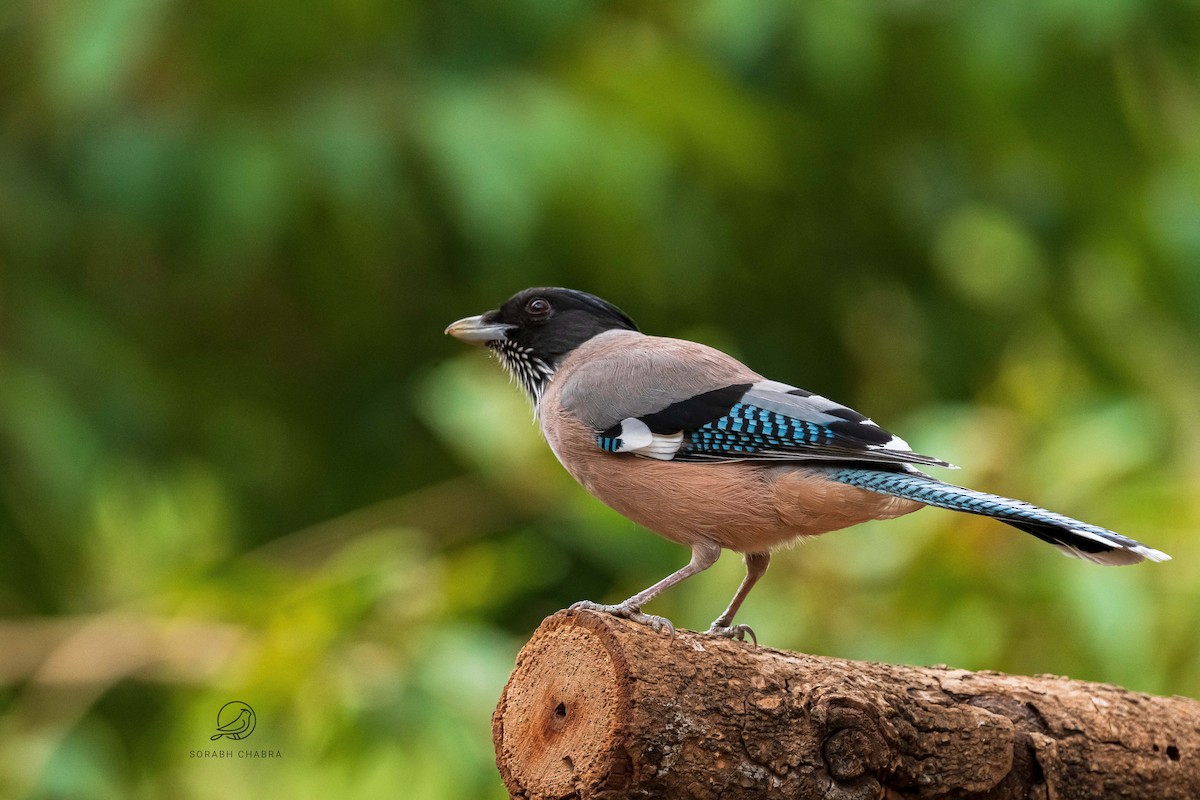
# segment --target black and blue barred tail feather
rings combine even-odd
[[[947,484],[916,471],[894,471],[874,469],[844,468],[830,471],[829,476],[834,481],[879,493],[905,498],[932,506],[990,517],[1015,527],[1055,546],[1065,554],[1104,565],[1128,565],[1147,559],[1157,562],[1169,560],[1170,556],[1117,533],[1020,501]]]

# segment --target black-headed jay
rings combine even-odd
[[[445,332],[461,340],[490,348],[531,397],[545,438],[566,470],[594,496],[636,522],[693,550],[688,565],[616,606],[582,601],[572,606],[615,614],[672,633],[669,620],[641,612],[643,606],[666,589],[714,564],[723,548],[744,554],[747,573],[727,609],[710,626],[707,633],[743,639],[752,630],[732,620],[751,589],[767,569],[772,549],[801,537],[814,536],[869,520],[898,517],[927,505],[991,517],[1033,535],[1069,555],[1109,566],[1169,559],[1167,555],[1124,536],[1023,502],[951,485],[924,474],[917,467],[951,467],[947,462],[913,452],[906,442],[850,408],[794,386],[766,379],[724,352],[691,341],[643,335],[627,315],[606,300],[581,291],[559,288],[532,288],[517,293],[496,310],[454,322]]]

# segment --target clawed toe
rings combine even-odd
[[[582,600],[572,604],[568,609],[573,611],[584,610],[613,614],[619,616],[625,616],[618,610],[622,607],[614,605],[606,605],[587,600]]]
[[[646,625],[660,635],[664,634],[673,639],[677,633],[672,623],[664,617],[637,612],[629,615],[627,618],[636,623]]]
[[[754,645],[757,646],[757,638],[755,633],[751,627],[744,624],[740,624],[728,626],[721,626],[715,623],[706,631],[706,635],[735,639],[739,641],[745,641],[747,636],[749,636]]]
[[[570,606],[570,610],[586,610],[611,614],[651,628],[658,634],[665,634],[671,638],[675,637],[676,632],[672,623],[664,617],[642,613],[639,608],[625,604],[607,605],[585,600],[576,602]]]

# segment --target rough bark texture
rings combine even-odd
[[[533,800],[644,798],[773,798],[843,800],[937,798],[1072,800],[1095,799],[1197,800],[1200,796],[1200,702],[1178,697],[1167,698],[1053,676],[1026,677],[942,668],[919,668],[840,660],[778,651],[682,631],[672,640],[610,615],[564,611],[547,619],[521,652],[492,720],[498,767],[512,797]]]

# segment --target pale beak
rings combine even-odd
[[[504,339],[507,332],[517,326],[499,323],[490,323],[484,322],[483,315],[477,315],[456,321],[446,328],[445,333],[469,344],[482,345]]]

